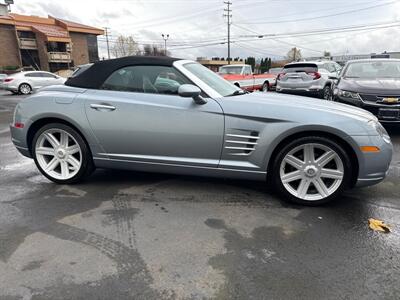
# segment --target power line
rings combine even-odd
[[[396,3],[398,3],[398,0],[389,2],[377,4],[375,5],[362,8],[355,9],[342,12],[335,13],[319,16],[317,16],[302,18],[287,20],[270,21],[254,22],[243,22],[239,24],[275,24],[282,23],[297,22],[311,20],[326,18],[336,16],[347,14],[351,14],[351,13],[363,11],[368,10],[379,7],[390,5]]]

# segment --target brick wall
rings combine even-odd
[[[38,49],[38,54],[40,62],[40,66],[41,70],[48,71],[49,71],[48,55],[47,51],[47,47],[46,40],[44,36],[40,34],[36,34],[36,38]]]
[[[4,25],[0,25],[0,68],[7,66],[19,66],[21,65],[19,53],[19,48],[16,37],[15,28],[14,26]]]
[[[70,32],[70,34],[72,42],[72,53],[71,51],[73,62],[74,60],[74,65],[76,66],[89,63],[89,55],[88,50],[87,35],[85,34]]]

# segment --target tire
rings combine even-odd
[[[311,206],[315,206],[327,203],[333,200],[343,192],[350,184],[352,175],[350,157],[342,147],[329,138],[316,136],[298,138],[292,141],[281,149],[276,156],[272,170],[272,182],[275,189],[287,200],[299,204]],[[307,157],[311,157],[310,161]]]
[[[269,83],[268,82],[264,82],[264,84],[262,86],[261,91],[264,92],[268,92],[270,90]]]
[[[27,95],[31,93],[32,91],[32,89],[30,85],[26,83],[22,83],[21,85],[20,83],[18,90],[20,94]]]
[[[53,182],[61,184],[70,184],[80,182],[94,171],[94,164],[90,150],[83,138],[76,130],[67,125],[59,123],[51,123],[44,126],[37,131],[33,139],[31,147],[34,160],[37,167],[43,175]]]
[[[327,100],[332,101],[332,93],[331,88],[328,84],[327,86],[325,86],[321,93],[321,98]]]

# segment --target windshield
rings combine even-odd
[[[238,66],[232,67],[224,66],[219,69],[219,73],[224,74],[241,74],[242,69],[241,65],[239,68]]]
[[[268,72],[268,73],[273,74],[278,74],[282,72],[284,70],[281,68],[271,68]]]
[[[238,91],[242,90],[224,79],[220,76],[202,65],[197,63],[188,63],[184,64],[184,68],[191,72],[191,73],[197,77],[213,89],[222,96],[229,96],[233,94]]]
[[[344,76],[346,78],[400,78],[400,61],[370,61],[366,62],[356,62],[350,63],[346,69]]]

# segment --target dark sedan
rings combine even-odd
[[[355,105],[371,112],[383,123],[400,123],[400,60],[396,59],[367,59],[369,60],[348,61],[339,78],[330,77],[337,80],[333,90],[333,100],[344,103]]]

